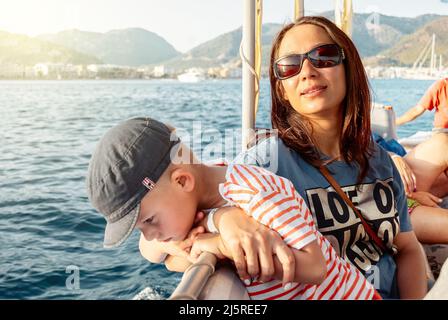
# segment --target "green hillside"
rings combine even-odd
[[[388,57],[391,64],[406,66],[411,66],[415,61],[423,49],[431,40],[434,33],[436,37],[435,52],[438,58],[442,54],[442,61],[448,61],[448,17],[443,17],[428,23],[419,29],[414,33],[404,36],[392,47],[382,52],[380,56]]]

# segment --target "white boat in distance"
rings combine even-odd
[[[177,79],[181,82],[192,83],[196,83],[204,80],[205,78],[201,73],[195,70],[187,70],[186,72],[177,76]]]

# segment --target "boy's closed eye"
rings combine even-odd
[[[145,222],[142,223],[147,224],[153,224],[154,220],[154,216],[152,216],[150,217],[143,221]]]

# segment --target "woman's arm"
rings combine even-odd
[[[234,262],[238,273],[241,279],[244,280],[256,277],[261,281],[265,282],[271,279],[275,271],[275,267],[273,257],[276,256],[281,264],[283,272],[283,283],[294,282],[295,276],[295,258],[291,248],[286,244],[278,233],[270,229],[247,215],[242,209],[235,207],[227,207],[218,211],[215,215],[215,224],[219,230],[223,245]]]
[[[394,242],[399,252],[395,258],[397,265],[397,280],[401,299],[422,299],[427,292],[427,283],[425,267],[425,260],[426,258],[420,248],[416,237],[413,231],[401,232],[395,237]]]
[[[322,283],[325,279],[327,270],[326,266],[326,262],[322,252],[316,240],[314,240],[299,250],[292,248],[292,252],[295,266],[294,274],[292,282],[303,283],[315,285]],[[193,260],[198,258],[201,253],[205,251],[212,253],[221,258],[228,257],[226,258],[233,259],[232,254],[229,252],[218,234],[202,234],[197,237],[194,243],[190,254]],[[274,268],[266,281],[273,279],[284,280],[283,267],[278,257],[274,255],[273,260]],[[288,287],[286,282],[282,282],[286,289],[289,289],[290,285]]]
[[[294,282],[311,284],[312,285],[319,285],[325,280],[327,273],[326,261],[320,248],[316,240],[299,250],[295,249],[292,249],[293,254],[295,259]],[[273,278],[279,280],[283,280],[283,269],[280,261],[275,255],[274,259],[275,271]]]

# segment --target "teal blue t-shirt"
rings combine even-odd
[[[397,287],[396,272],[396,264],[392,256],[381,251],[368,236],[360,220],[353,211],[332,188],[325,178],[321,175],[320,171],[308,163],[295,151],[285,146],[281,139],[271,137],[237,156],[234,161],[236,163],[260,166],[292,181],[299,194],[303,197],[312,213],[319,231],[328,239],[341,257],[347,260],[357,267],[375,287],[383,298],[399,298]],[[407,232],[412,230],[403,186],[400,176],[387,152],[375,143],[373,156],[369,159],[370,168],[367,175],[363,180],[361,184],[357,184],[359,166],[340,161],[334,161],[327,166],[332,175],[354,204],[388,247],[392,245],[394,237],[400,232]]]

